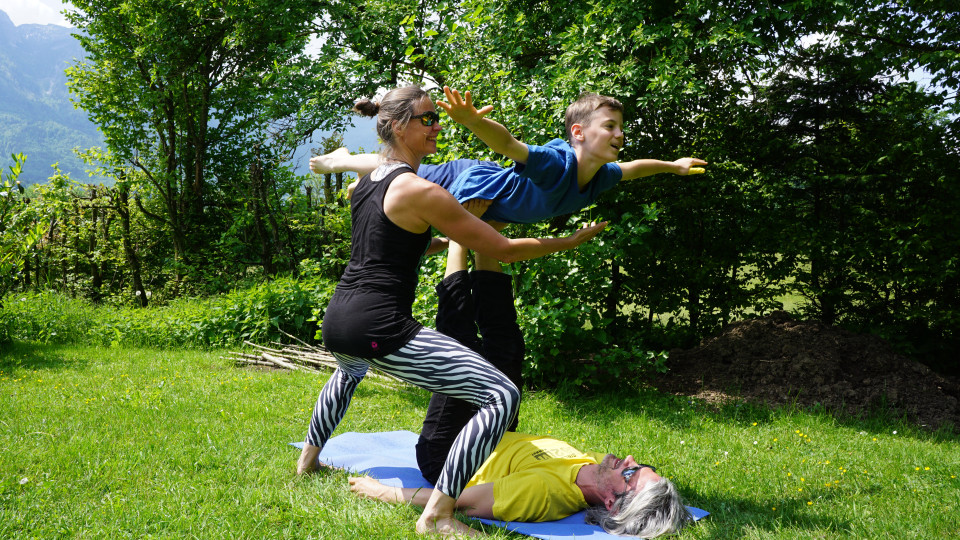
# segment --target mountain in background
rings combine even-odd
[[[55,25],[25,24],[16,27],[7,14],[0,10],[0,165],[5,173],[12,163],[11,154],[22,153],[27,157],[20,179],[22,184],[45,183],[54,171],[50,165],[59,162],[60,169],[76,181],[100,183],[101,178],[90,178],[86,171],[86,165],[72,152],[76,146],[82,149],[102,145],[102,136],[83,110],[73,108],[66,85],[64,69],[86,54],[72,34],[76,29]]]
[[[46,182],[53,173],[52,164],[59,163],[61,170],[75,180],[88,183],[107,182],[99,177],[91,178],[86,171],[87,167],[73,152],[74,148],[84,149],[103,145],[103,138],[96,125],[88,119],[85,111],[73,107],[66,85],[65,69],[86,54],[72,34],[76,29],[56,25],[25,24],[16,26],[5,12],[0,9],[0,166],[6,178],[7,169],[13,162],[10,154],[21,153],[28,157],[19,181],[24,185]],[[361,150],[376,151],[378,144],[374,118],[351,117],[354,125],[345,130],[343,144],[355,152]],[[297,149],[290,163],[297,174],[307,174],[310,151],[330,132],[318,131]]]

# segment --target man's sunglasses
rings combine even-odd
[[[427,111],[421,114],[411,116],[411,119],[419,119],[422,125],[428,127],[432,126],[440,121],[440,117],[438,113],[434,111]]]
[[[639,464],[638,466],[624,469],[621,474],[626,482],[629,482],[630,478],[639,470],[645,468],[650,468],[655,474],[656,468],[652,466],[644,464]]]

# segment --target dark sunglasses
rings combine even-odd
[[[656,474],[656,467],[644,464],[638,464],[638,466],[624,469],[621,474],[626,482],[629,482],[630,478],[639,470],[645,468],[650,468]]]
[[[434,111],[427,111],[421,114],[411,116],[411,119],[419,119],[422,125],[428,127],[432,126],[440,121],[440,117],[438,113]]]

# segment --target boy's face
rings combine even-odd
[[[602,107],[592,114],[586,125],[580,127],[579,132],[575,131],[573,133],[575,139],[583,149],[583,155],[601,159],[605,162],[612,162],[617,161],[618,155],[624,144],[623,121],[622,112],[606,107]]]

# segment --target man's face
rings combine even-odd
[[[662,478],[649,466],[641,466],[630,454],[623,460],[612,454],[607,454],[600,465],[600,485],[603,490],[614,497],[622,493],[636,492],[644,488],[648,483],[658,481]],[[624,471],[634,471],[628,472],[625,476]]]

